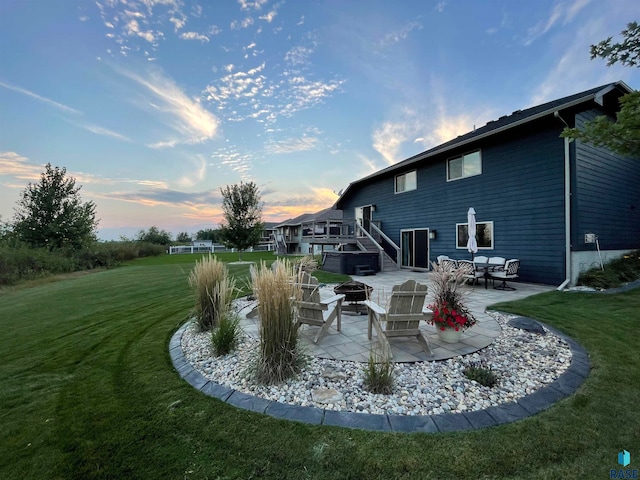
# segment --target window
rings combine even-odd
[[[395,176],[395,193],[400,193],[417,189],[417,175],[415,170],[403,174]]]
[[[447,163],[447,180],[449,181],[472,176],[478,175],[482,173],[482,168],[480,151],[478,150],[461,156],[449,159]]]
[[[493,222],[476,222],[476,237],[478,249],[494,249],[494,243],[493,234],[494,230]],[[468,223],[456,224],[456,248],[461,249],[466,249],[468,238]]]

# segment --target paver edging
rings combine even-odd
[[[591,369],[587,351],[577,342],[563,333],[543,323],[534,320],[567,342],[572,352],[571,365],[559,378],[531,394],[512,402],[470,412],[420,416],[358,413],[323,409],[313,407],[287,404],[249,395],[230,388],[207,379],[194,369],[184,355],[181,345],[181,338],[189,322],[184,323],[173,335],[169,343],[169,351],[172,363],[178,374],[193,387],[207,395],[239,408],[268,415],[275,418],[317,425],[328,425],[377,431],[392,431],[400,433],[412,433],[416,432],[431,433],[463,431],[490,427],[518,421],[546,410],[558,401],[574,393],[586,379]]]

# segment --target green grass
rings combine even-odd
[[[186,279],[196,257],[178,255],[138,260],[125,267],[0,292],[0,479],[79,479],[102,478],[240,479],[513,478],[608,478],[609,469],[616,468],[616,453],[624,448],[632,453],[630,468],[637,468],[640,449],[640,410],[637,405],[640,381],[640,360],[638,354],[640,290],[614,295],[551,292],[499,308],[537,318],[571,335],[589,350],[594,371],[576,394],[540,414],[518,423],[466,433],[429,435],[370,432],[288,422],[237,409],[199,393],[179,378],[172,367],[167,350],[169,338],[195,305]],[[247,265],[229,267],[240,280],[248,276]]]

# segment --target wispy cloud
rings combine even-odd
[[[33,181],[38,179],[43,170],[43,166],[31,163],[28,158],[12,151],[7,151],[3,152],[0,152],[0,175],[12,177],[22,180]]]
[[[189,40],[197,40],[203,42],[201,43],[209,42],[209,38],[205,35],[199,34],[196,32],[185,32],[180,35],[181,40],[182,39]]]
[[[419,30],[423,28],[422,24],[413,20],[396,31],[388,33],[379,41],[379,46],[384,47],[389,45],[398,43],[407,38],[413,30],[417,29]]]
[[[4,88],[8,89],[27,96],[54,107],[60,110],[68,113],[77,114],[82,114],[82,112],[78,110],[68,106],[45,97],[39,95],[33,92],[23,88],[16,86],[0,81],[0,86]]]
[[[600,20],[593,20],[584,24],[576,30],[571,39],[563,45],[564,49],[557,53],[558,59],[554,66],[549,70],[545,78],[534,90],[531,97],[529,106],[540,104],[566,95],[591,88],[597,85],[618,80],[627,73],[624,67],[616,66],[605,68],[603,64],[589,59],[588,50],[585,46],[593,43],[593,39],[604,38],[609,34],[606,23]]]
[[[561,23],[565,25],[573,21],[577,14],[589,4],[591,0],[575,0],[572,2],[566,2],[556,3],[546,17],[542,19],[535,25],[528,29],[527,36],[524,41],[524,45],[530,45],[542,36],[549,32],[556,24]]]
[[[252,1],[242,0],[238,0],[238,2],[242,10],[259,10],[263,7],[262,6],[269,2],[267,1],[269,0],[258,0]]]
[[[237,30],[247,28],[252,25],[254,24],[254,19],[251,17],[247,17],[241,20],[235,20],[230,23],[230,28],[233,30]]]
[[[180,143],[199,143],[211,139],[217,134],[219,123],[215,116],[202,106],[198,101],[188,97],[175,83],[172,79],[165,76],[159,69],[150,68],[144,75],[121,69],[116,69],[119,73],[144,87],[146,93],[155,99],[148,104],[161,114],[160,120],[166,122],[177,132],[181,135]],[[170,146],[169,142],[162,146]]]
[[[306,135],[300,138],[291,138],[270,142],[265,145],[265,152],[272,154],[284,154],[312,150],[318,145],[319,141],[318,137],[310,137]]]
[[[74,122],[74,126],[75,125],[86,130],[98,135],[105,136],[117,139],[122,141],[131,142],[132,140],[124,135],[114,131],[94,124],[88,123],[78,123]]]

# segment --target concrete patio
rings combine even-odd
[[[425,323],[420,328],[432,349],[433,356],[423,350],[417,340],[409,338],[390,339],[394,362],[438,361],[475,352],[491,344],[501,331],[499,324],[484,312],[487,306],[495,303],[520,299],[536,294],[553,290],[554,286],[528,284],[517,282],[509,282],[517,289],[513,291],[494,290],[491,282],[485,290],[483,279],[479,285],[463,285],[467,305],[478,321],[476,325],[462,334],[460,342],[453,344],[441,342],[434,327]],[[379,344],[374,330],[372,341],[367,338],[367,317],[364,306],[360,306],[361,314],[347,308],[343,310],[341,332],[337,332],[335,320],[328,333],[315,345],[312,340],[320,327],[302,325],[300,332],[301,343],[309,354],[322,358],[350,361],[366,362],[369,358],[370,352],[379,350]],[[367,284],[374,288],[370,299],[384,307],[387,299],[391,294],[392,287],[409,279],[430,285],[429,272],[418,272],[407,270],[380,272],[372,276],[352,276],[353,280]],[[258,318],[250,319],[245,316],[255,304],[242,308],[240,313],[242,329],[248,334],[258,339]],[[325,298],[334,295],[333,288],[334,284],[321,289],[321,297]]]

